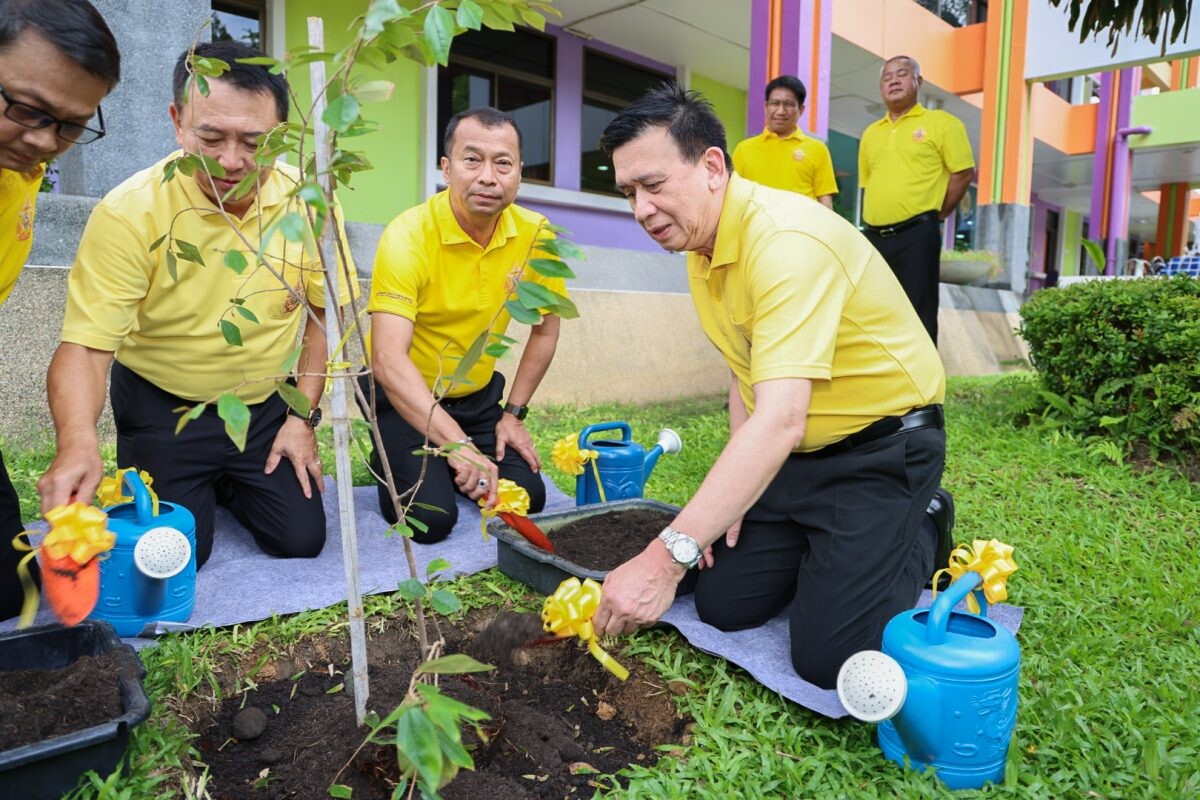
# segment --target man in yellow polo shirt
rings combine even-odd
[[[257,139],[288,118],[287,80],[262,66],[238,63],[262,53],[234,41],[196,45],[195,56],[227,62],[231,70],[209,81],[209,95],[201,95],[188,75],[186,51],[175,65],[171,116],[181,149],[214,159],[226,174],[210,176],[204,168],[163,181],[179,152],[128,178],[97,205],[86,228],[70,273],[63,331],[46,380],[57,433],[57,455],[39,484],[44,510],[74,499],[90,501],[103,475],[95,425],[104,403],[105,378],[112,363],[110,398],[117,430],[117,464],[147,470],[160,497],[187,507],[197,518],[197,564],[203,564],[211,553],[215,505],[226,505],[267,553],[281,557],[315,557],[325,542],[321,469],[314,435],[326,361],[323,274],[313,247],[288,241],[279,230],[263,245],[265,266],[255,261],[261,233],[301,206],[289,193],[297,185],[298,171],[283,165],[260,168],[255,159]],[[180,409],[215,400],[224,393],[233,393],[248,405],[250,417],[244,448],[231,441],[213,403],[176,433]],[[303,330],[297,385],[316,410],[308,419],[292,414],[274,388]],[[230,192],[242,180],[258,174],[248,193],[238,198]],[[317,307],[313,316],[306,315],[302,298]]]
[[[446,383],[471,344],[487,330],[503,336],[511,318],[504,306],[520,279],[536,282],[564,296],[564,280],[547,278],[525,266],[539,240],[552,237],[545,217],[514,204],[521,177],[521,133],[514,118],[487,106],[458,113],[447,125],[441,167],[446,189],[397,217],[386,228],[377,250],[369,306],[372,330],[369,346],[374,377],[385,392],[376,397],[378,420],[397,491],[402,497],[421,479],[409,514],[414,540],[425,544],[446,538],[457,520],[455,494],[494,503],[498,479],[510,479],[529,491],[531,513],[541,510],[546,500],[538,455],[522,420],[555,352],[561,319],[548,313],[532,329],[504,405],[505,376],[495,370],[495,359],[484,352],[462,383]],[[443,463],[412,454],[427,442],[433,446],[460,443]],[[394,524],[397,516],[390,493],[382,482],[378,490],[382,515]],[[372,465],[380,475],[380,454],[372,452]]]
[[[881,74],[880,89],[888,114],[865,129],[859,146],[859,178],[865,189],[863,216],[867,237],[889,263],[935,345],[937,341],[938,283],[942,239],[939,225],[958,205],[976,175],[970,143],[963,122],[943,110],[927,110],[916,101],[922,81],[919,64],[909,56],[897,56],[886,61]]]
[[[767,83],[765,107],[766,126],[762,134],[742,140],[733,151],[733,168],[738,175],[766,186],[793,191],[815,199],[832,210],[832,197],[839,192],[828,147],[822,142],[801,132],[798,127],[798,120],[805,110],[806,88],[800,80],[792,76],[782,75]]]
[[[651,91],[616,116],[601,136],[601,149],[613,158],[616,182],[643,228],[667,251],[687,251],[690,289],[702,326],[731,369],[729,441],[697,491],[674,520],[643,552],[608,574],[593,623],[602,634],[620,634],[654,622],[667,609],[692,566],[699,618],[723,630],[747,629],[767,621],[794,601],[790,619],[792,661],[800,677],[822,687],[833,687],[840,664],[855,651],[879,647],[883,627],[894,614],[913,606],[932,569],[937,535],[922,524],[944,467],[945,443],[941,407],[945,378],[938,355],[910,307],[893,301],[899,288],[886,263],[850,223],[792,193],[762,186],[730,174],[723,129],[709,105],[698,94],[668,85]]]
[[[36,203],[47,163],[67,151],[72,145],[91,143],[105,134],[100,102],[119,81],[120,59],[115,39],[100,15],[87,0],[0,0],[0,223],[0,305],[11,293],[31,251]],[[15,572],[20,555],[12,549],[12,538],[24,529],[18,497],[0,455],[0,620],[19,614],[23,593]],[[35,579],[38,565],[31,563]]]

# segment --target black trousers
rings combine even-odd
[[[938,330],[939,284],[940,257],[942,241],[939,223],[934,214],[930,218],[890,236],[883,236],[869,230],[865,233],[867,238],[889,264],[931,338],[936,346]]]
[[[326,531],[322,495],[314,490],[312,499],[305,497],[290,461],[284,457],[271,475],[264,474],[265,463],[274,439],[286,418],[287,406],[277,394],[250,407],[251,417],[245,448],[241,453],[227,435],[215,407],[209,405],[198,419],[190,421],[177,436],[175,430],[179,415],[172,410],[191,403],[161,389],[120,364],[113,363],[110,396],[118,435],[117,464],[146,470],[153,479],[153,488],[161,499],[185,506],[197,519],[197,565],[203,565],[211,554],[215,508],[219,504],[228,508],[253,535],[259,547],[269,555],[285,558],[315,558],[324,546]]]
[[[745,516],[736,548],[727,548],[724,535],[713,546],[715,565],[697,574],[695,602],[700,619],[722,630],[740,630],[765,623],[795,599],[790,621],[791,651],[794,668],[802,678],[823,688],[833,688],[840,665],[856,651],[880,647],[883,628],[894,615],[913,607],[932,570],[937,534],[933,527],[923,525],[927,508],[941,478],[945,460],[945,438],[943,429],[927,428],[878,439],[834,455],[792,455],[763,494]]]
[[[447,460],[440,457],[429,457],[424,478],[415,497],[416,503],[408,514],[428,527],[425,532],[414,527],[413,540],[424,545],[446,539],[457,520],[456,494],[460,494],[453,479],[454,473]],[[377,388],[376,399],[378,422],[396,487],[401,496],[418,482],[425,456],[419,453],[425,442],[424,431],[417,431],[390,405],[382,388]],[[441,406],[462,428],[482,454],[494,458],[496,440],[495,428],[503,413],[501,403],[506,379],[497,371],[486,386],[478,391],[462,397],[442,400]],[[498,465],[500,478],[511,480],[526,489],[530,498],[530,513],[541,511],[546,501],[545,487],[539,473],[535,473],[521,455],[509,446]],[[386,485],[380,481],[378,488],[381,513],[390,524],[397,523],[397,515]],[[381,459],[373,446],[370,466],[382,476]],[[370,397],[366,376],[359,379],[364,395]]]
[[[20,613],[24,595],[16,570],[18,561],[26,554],[13,549],[12,538],[25,529],[21,517],[19,498],[7,472],[1,453],[0,455],[0,620],[5,620]],[[30,572],[36,583],[40,583],[40,574],[36,558],[29,562]]]

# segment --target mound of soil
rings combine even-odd
[[[554,543],[556,554],[576,565],[595,571],[610,571],[643,551],[648,543],[674,519],[675,513],[646,509],[632,509],[593,515],[565,525],[548,534]]]
[[[482,740],[468,729],[463,738],[475,761],[475,772],[464,771],[439,793],[447,800],[518,800],[528,798],[590,797],[598,786],[612,786],[620,780],[606,776],[632,763],[652,764],[657,759],[656,745],[680,741],[684,726],[669,695],[637,663],[626,663],[632,674],[624,684],[601,667],[576,640],[513,650],[522,638],[542,636],[537,616],[508,614],[498,633],[489,630],[490,616],[452,628],[442,625],[448,652],[467,652],[498,664],[496,671],[466,675],[441,676],[440,685],[444,693],[489,713]],[[328,798],[328,787],[336,782],[353,788],[353,798],[389,798],[400,777],[394,749],[369,744],[354,755],[366,736],[356,725],[345,641],[320,640],[297,648],[292,659],[267,662],[255,687],[222,703],[208,722],[199,724],[196,746],[210,769],[210,793],[225,800],[244,798]],[[401,625],[375,634],[369,645],[371,694],[367,707],[383,716],[402,703],[419,650],[411,630]],[[252,737],[265,720],[265,730]]]
[[[129,670],[129,661],[119,657],[116,651],[83,656],[64,668],[49,670],[28,669],[0,671],[0,752],[81,730],[116,719],[124,713],[120,682],[120,672]]]

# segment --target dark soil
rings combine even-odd
[[[115,651],[93,656],[82,656],[65,668],[49,670],[22,669],[0,672],[0,752],[87,728],[117,719],[124,713],[120,682],[120,673],[123,662]]]
[[[623,662],[633,673],[624,684],[601,667],[577,640],[513,650],[512,645],[522,638],[543,636],[536,615],[505,614],[500,625],[489,626],[490,615],[462,624],[462,630],[443,626],[448,652],[463,652],[507,662],[491,672],[441,677],[440,686],[449,695],[487,712],[492,719],[483,723],[486,741],[467,730],[463,741],[474,756],[476,771],[463,771],[439,793],[447,800],[520,800],[524,798],[591,797],[597,788],[621,782],[606,776],[632,763],[651,764],[657,759],[656,744],[680,742],[684,726],[670,697],[637,663]],[[323,639],[298,647],[288,660],[267,661],[254,688],[222,702],[209,720],[197,722],[197,748],[210,769],[209,792],[223,800],[293,798],[327,799],[329,786],[335,782],[351,787],[355,800],[389,797],[400,778],[394,749],[368,744],[350,761],[366,734],[355,725],[353,699],[347,689],[346,642]],[[408,627],[396,627],[375,634],[369,644],[371,695],[367,707],[384,716],[402,702],[419,649]],[[262,735],[245,742],[233,737],[234,718],[250,706],[265,712],[267,723]]]
[[[632,509],[589,516],[563,526],[548,534],[555,545],[556,554],[576,565],[595,571],[609,571],[637,555],[674,519],[676,513],[644,509]]]

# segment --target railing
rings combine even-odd
[[[955,27],[962,27],[967,25],[986,21],[988,4],[987,0],[914,0],[920,5]]]

